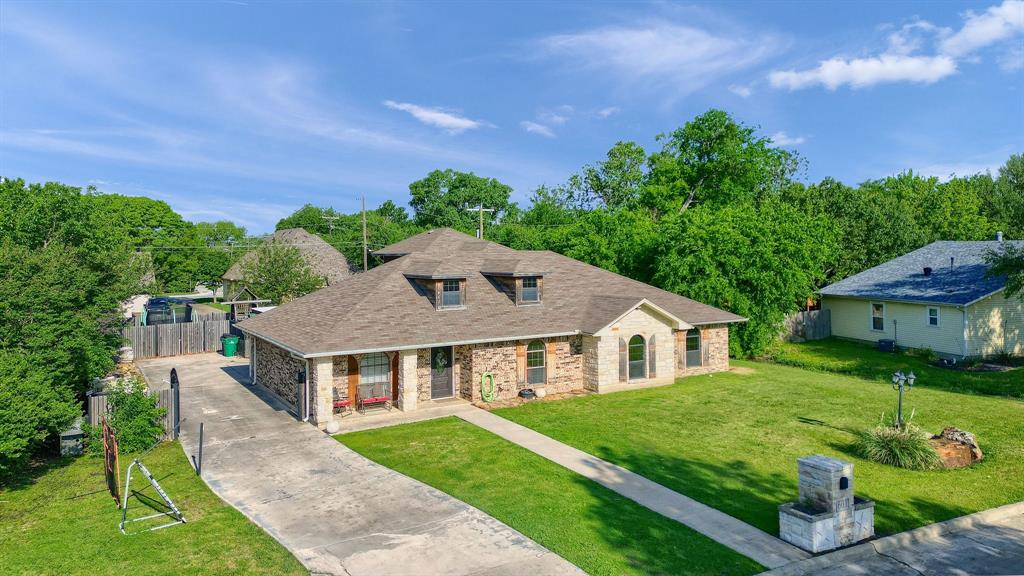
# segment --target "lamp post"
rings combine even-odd
[[[892,383],[893,389],[898,391],[897,427],[902,428],[903,424],[902,415],[902,397],[905,389],[909,391],[913,387],[916,377],[912,371],[905,376],[902,371],[898,371],[892,375]]]

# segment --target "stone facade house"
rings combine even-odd
[[[365,273],[355,275],[237,324],[248,337],[251,378],[286,401],[300,418],[327,428],[334,419],[334,403],[386,398],[401,410],[414,410],[451,397],[480,402],[487,391],[499,399],[514,397],[524,388],[542,389],[550,394],[581,389],[604,392],[673,382],[678,376],[728,370],[728,325],[744,318],[549,251],[519,251],[444,228],[425,232],[375,252],[386,262]]]
[[[996,241],[938,241],[821,289],[822,310],[829,310],[832,336],[872,342],[884,339],[893,340],[897,347],[931,350],[942,357],[982,357],[1006,354],[1024,356],[1024,299],[1005,297],[1006,278],[988,275],[989,264],[985,260],[986,254],[1007,245],[1024,247],[1024,241],[1003,240],[1001,234]]]

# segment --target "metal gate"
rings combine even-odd
[[[440,347],[431,349],[431,399],[435,399],[448,398],[454,396],[453,381],[452,356],[453,358],[452,347]]]

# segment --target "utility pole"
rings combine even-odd
[[[478,239],[483,239],[483,212],[495,212],[495,209],[484,208],[481,202],[478,207],[472,208],[466,208],[465,210],[470,212],[474,211],[478,211],[479,215],[479,225],[477,235]]]
[[[328,222],[329,229],[329,233],[333,233],[335,225],[335,221],[340,217],[336,215],[333,216],[323,215],[322,214],[321,218]]]
[[[368,269],[368,258],[367,235],[367,226],[365,206],[365,194],[361,195],[362,203],[362,219],[363,251],[363,270],[365,273]]]

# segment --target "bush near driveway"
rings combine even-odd
[[[213,494],[193,472],[177,442],[163,444],[144,457],[144,462],[182,512],[188,523],[154,531],[123,536],[119,530],[120,512],[106,489],[101,457],[61,458],[36,467],[17,485],[0,488],[0,573],[16,575],[169,575],[188,574],[221,575],[236,574],[295,575],[308,574],[290,553],[244,516]],[[160,500],[147,481],[133,470],[132,490],[141,492],[143,498]],[[155,513],[133,497],[128,508],[132,518]],[[121,454],[122,479],[131,457]],[[132,525],[133,530],[146,524],[142,522]]]
[[[482,429],[455,418],[454,417],[337,436],[338,440],[369,458],[441,490],[493,516],[595,576],[631,574],[702,574],[741,575],[761,572],[759,565],[681,524],[660,515],[600,485]]]
[[[735,372],[689,377],[665,387],[547,402],[533,402],[518,408],[499,409],[495,413],[626,468],[776,535],[778,531],[777,505],[797,499],[796,458],[822,453],[853,462],[855,493],[875,500],[876,530],[881,534],[897,532],[1024,499],[1024,401],[952,392],[930,388],[924,376],[904,398],[904,412],[915,411],[914,423],[933,433],[951,425],[975,433],[987,458],[971,467],[955,470],[915,471],[877,464],[861,458],[854,446],[857,432],[876,426],[883,413],[892,414],[898,398],[890,383],[764,363],[733,361],[745,374]]]

